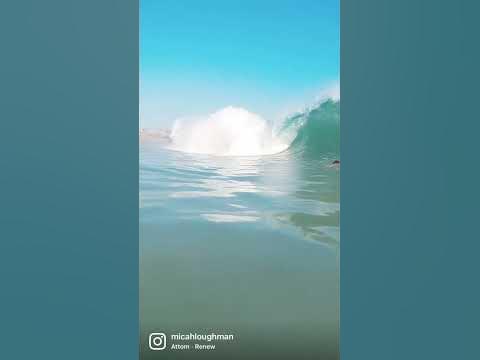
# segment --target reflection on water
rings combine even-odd
[[[308,160],[287,152],[270,156],[256,157],[224,157],[190,154],[163,149],[155,144],[142,144],[140,163],[140,208],[142,222],[150,222],[163,221],[169,217],[187,220],[202,220],[215,223],[228,222],[261,222],[265,227],[278,226],[286,226],[301,232],[304,238],[320,241],[330,246],[337,244],[339,239],[338,167],[331,166],[333,158]]]
[[[202,217],[209,221],[214,222],[250,222],[258,220],[259,218],[258,216],[239,214],[238,215],[226,214],[202,214]]]

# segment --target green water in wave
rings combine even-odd
[[[338,156],[339,152],[339,141],[340,101],[328,100],[319,105],[306,111],[292,116],[286,119],[284,123],[281,131],[287,131],[294,129],[296,135],[290,147],[290,150],[311,158],[320,158],[328,154]]]

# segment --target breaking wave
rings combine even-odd
[[[208,154],[220,156],[237,156],[270,155],[286,151],[308,155],[317,156],[324,154],[339,155],[339,135],[340,99],[329,98],[321,101],[310,107],[286,117],[282,122],[275,124],[267,121],[260,116],[242,108],[229,106],[203,118],[176,121],[169,135],[169,143],[167,147],[174,150],[191,153]]]

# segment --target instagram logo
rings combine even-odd
[[[151,333],[149,336],[149,348],[152,350],[164,350],[166,347],[166,335],[163,333]]]

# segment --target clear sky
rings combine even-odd
[[[320,90],[339,80],[339,0],[140,0],[140,127],[168,127],[178,117],[205,115],[229,105],[240,106],[270,119],[277,117],[291,109],[312,100]]]

